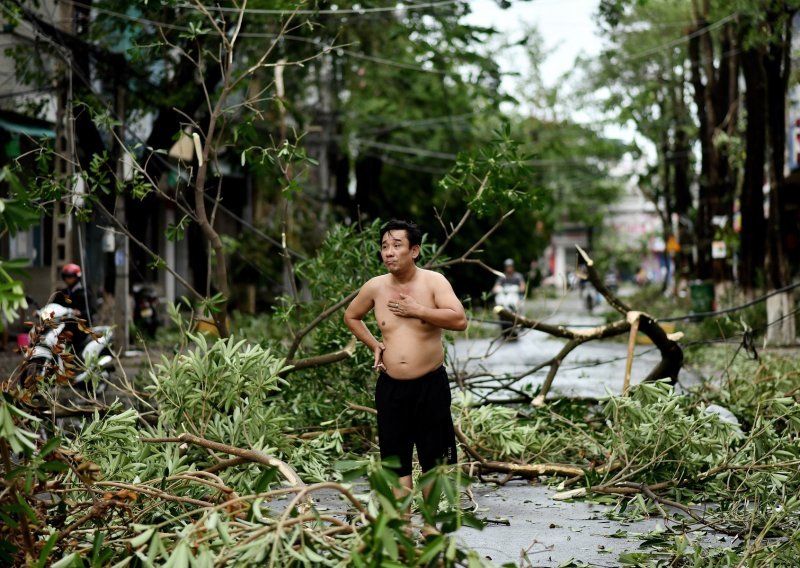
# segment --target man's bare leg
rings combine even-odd
[[[401,488],[396,488],[392,490],[396,499],[399,500],[407,496],[411,492],[413,488],[413,484],[412,475],[407,475],[399,478]]]
[[[435,536],[441,534],[439,530],[434,526],[425,523],[423,527],[421,533],[424,538]],[[422,490],[424,500],[427,501],[429,495],[431,490],[431,485],[426,485]]]
[[[399,500],[407,496],[413,490],[413,480],[411,475],[399,477],[399,480],[402,487],[393,490],[395,498]],[[422,529],[421,533],[423,537],[431,537],[441,534],[439,530],[434,526],[425,523]],[[410,537],[411,519],[410,504],[405,513],[406,520],[409,522],[408,528]],[[427,500],[431,490],[430,486],[423,487],[423,498]]]

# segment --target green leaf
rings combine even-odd
[[[50,553],[55,545],[58,539],[58,532],[53,532],[47,540],[39,555],[39,558],[36,566],[40,568],[44,568],[47,564]]]
[[[61,438],[57,436],[48,439],[41,449],[39,453],[39,457],[44,457],[48,455],[53,451],[59,447],[61,443]]]
[[[59,560],[51,565],[50,568],[69,568],[75,566],[82,566],[82,563],[78,554],[74,552],[72,552],[63,557]]]

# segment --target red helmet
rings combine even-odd
[[[80,278],[82,274],[81,268],[78,264],[70,263],[65,265],[62,269],[61,274],[62,277],[72,276]]]

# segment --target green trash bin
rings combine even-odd
[[[698,281],[690,285],[691,311],[694,313],[698,313],[709,312],[713,310],[714,298],[714,287],[712,282],[706,282]]]

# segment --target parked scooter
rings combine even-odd
[[[501,286],[500,291],[495,294],[495,306],[504,308],[515,313],[518,311],[520,303],[522,299],[518,285],[513,283],[506,283]],[[500,324],[502,335],[510,339],[517,339],[517,333],[513,328],[512,322],[502,320]]]
[[[92,397],[103,392],[114,370],[114,363],[111,348],[114,330],[109,326],[96,326],[88,328],[83,320],[75,316],[75,309],[52,302],[52,297],[50,302],[34,312],[35,320],[29,334],[28,345],[23,349],[24,359],[12,376],[12,384],[19,385],[24,393],[30,393],[27,402],[33,406],[42,406],[41,387],[52,376],[56,383],[69,384],[83,394]],[[78,345],[73,345],[68,326],[79,329],[83,337]]]
[[[157,329],[161,324],[158,311],[158,297],[155,291],[151,286],[144,284],[135,284],[132,289],[134,302],[133,322],[135,326],[150,338],[154,338]]]

